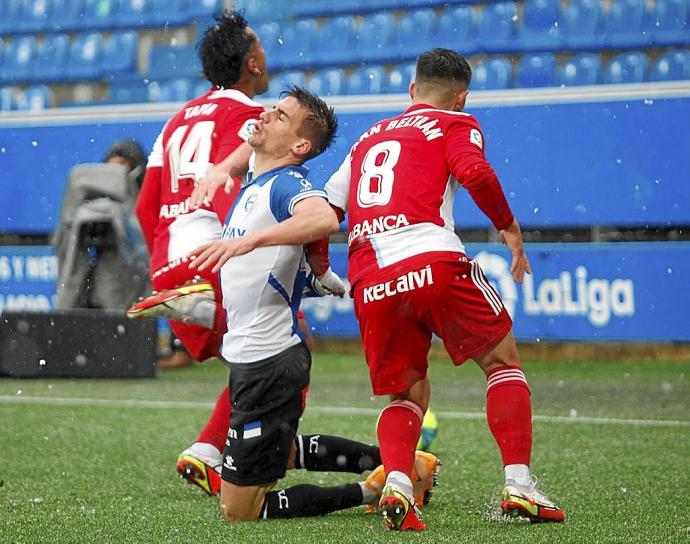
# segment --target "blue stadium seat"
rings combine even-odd
[[[599,48],[603,45],[604,37],[602,33],[602,10],[600,0],[572,0],[568,5],[563,7],[561,11],[561,22],[564,48],[574,50]]]
[[[380,94],[388,91],[385,89],[386,76],[385,71],[383,67],[378,65],[368,65],[357,69],[351,73],[347,81],[346,92],[350,95],[373,94]]]
[[[509,1],[485,5],[481,13],[478,24],[477,33],[477,40],[478,48],[488,52],[513,51],[517,49],[516,37],[517,33],[517,10],[515,2]]]
[[[188,0],[149,0],[152,4],[149,14],[147,15],[146,26],[153,27],[172,27],[185,25],[189,21],[190,17],[187,10]]]
[[[277,68],[277,64],[273,60],[277,55],[277,51],[280,46],[279,40],[280,36],[280,25],[276,22],[269,22],[253,27],[265,51],[269,70],[273,70]]]
[[[647,56],[641,52],[634,51],[620,54],[614,57],[609,63],[604,72],[604,83],[609,84],[632,83],[639,83],[647,80],[648,62]]]
[[[84,13],[84,0],[52,0],[53,4],[52,14],[50,22],[52,31],[57,32],[69,32],[83,27],[81,20]]]
[[[203,79],[205,80],[200,80],[193,83],[192,93],[192,97],[197,97],[208,92],[211,87],[211,83],[207,80]]]
[[[0,111],[6,112],[16,110],[16,104],[17,90],[13,87],[8,86],[0,87]]]
[[[288,3],[283,0],[234,0],[232,3],[234,9],[241,11],[244,10],[244,15],[251,24],[256,24],[257,22],[274,20],[292,15],[292,9],[286,5]]]
[[[360,62],[390,62],[398,59],[395,53],[396,27],[395,19],[392,13],[386,12],[379,12],[365,16],[358,29],[358,38],[353,49],[350,53],[351,62],[355,63]]]
[[[307,88],[312,92],[321,96],[333,96],[345,94],[345,74],[343,70],[338,68],[325,68],[314,73],[307,83]]]
[[[5,48],[4,60],[0,69],[0,79],[6,82],[23,82],[30,80],[31,72],[37,51],[37,46],[36,39],[32,36],[23,36],[14,38]]]
[[[606,15],[603,28],[604,40],[604,46],[612,48],[646,47],[652,44],[651,34],[646,23],[646,0],[613,0]]]
[[[186,12],[187,20],[211,19],[213,15],[221,10],[223,6],[223,0],[193,0],[188,2]]]
[[[148,77],[153,80],[164,80],[172,78],[189,77],[198,78],[201,73],[201,65],[195,45],[185,45],[183,46],[156,46],[151,49]]]
[[[108,77],[117,74],[133,72],[136,70],[137,52],[137,33],[134,31],[119,31],[110,35],[104,47],[101,65],[101,72]]]
[[[494,57],[479,63],[474,70],[473,77],[470,88],[473,90],[493,90],[506,89],[511,87],[513,75],[511,62],[506,57]]]
[[[455,7],[451,6],[444,10],[439,17],[438,23],[437,34],[430,41],[430,47],[447,47],[455,50],[466,56],[473,54],[477,51],[475,11],[469,6],[463,6]]]
[[[117,12],[118,4],[117,0],[85,0],[84,7],[83,16],[80,20],[80,29],[87,30],[110,29],[113,25],[117,18]]]
[[[521,88],[534,87],[546,87],[555,85],[557,80],[556,75],[556,61],[555,56],[551,53],[539,53],[537,54],[525,54],[519,61],[516,67],[515,82],[515,87]]]
[[[55,99],[51,90],[45,85],[33,85],[20,92],[17,97],[17,102],[16,109],[26,111],[41,111],[47,108],[53,107],[55,104]]]
[[[119,10],[117,16],[116,25],[122,28],[139,28],[147,26],[151,14],[152,2],[145,0],[120,0]]]
[[[148,86],[148,102],[185,102],[190,99],[193,85],[192,80],[188,78],[178,78],[162,82],[152,81]]]
[[[69,37],[64,34],[48,35],[39,45],[31,76],[31,81],[62,81],[65,77],[65,70],[69,54]]]
[[[408,93],[409,89],[409,84],[415,79],[416,66],[416,62],[408,62],[406,63],[402,63],[394,67],[388,75],[387,84],[387,93]]]
[[[419,9],[405,13],[401,18],[398,24],[396,43],[397,57],[402,60],[409,60],[416,59],[420,52],[420,44],[424,44],[425,48],[437,37],[437,25],[438,19],[435,13],[432,9]]]
[[[136,79],[131,78],[115,79],[109,82],[109,96],[105,103],[114,104],[141,103],[148,101],[148,87],[151,81],[143,77]]]
[[[355,44],[356,30],[355,18],[351,16],[338,16],[327,18],[320,28],[315,52],[313,58],[315,64],[322,65],[331,65],[344,64],[352,61],[352,50]]]
[[[99,78],[101,75],[101,61],[103,53],[103,35],[99,32],[92,32],[78,36],[72,43],[66,71],[67,78],[78,80],[90,80]]]
[[[690,80],[690,50],[678,50],[668,52],[660,56],[654,64],[651,74],[650,80],[655,81],[684,80]]]
[[[272,98],[277,97],[285,90],[288,85],[305,86],[306,80],[304,73],[300,71],[288,71],[274,75],[270,81],[267,96]]]
[[[659,45],[663,45],[690,44],[690,2],[687,0],[656,0],[654,4],[654,11],[651,20],[651,31],[654,44]]]
[[[518,38],[521,48],[525,50],[535,51],[554,50],[558,49],[562,42],[560,23],[560,0],[525,0],[522,22]]]
[[[21,27],[24,32],[39,33],[51,29],[52,10],[53,5],[51,0],[25,0],[21,15]]]
[[[302,20],[285,22],[281,23],[277,46],[274,51],[272,57],[267,55],[270,65],[283,70],[298,67],[303,67],[311,65],[312,61],[312,55],[315,50],[318,32],[316,21],[315,19],[304,19]]]
[[[22,32],[22,28],[21,26],[23,15],[23,0],[3,0],[0,4],[0,35],[7,35]]]
[[[591,53],[582,53],[567,60],[559,70],[559,84],[565,86],[594,85],[600,83],[602,62],[598,55]]]

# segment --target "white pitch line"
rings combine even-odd
[[[212,409],[214,404],[210,402],[170,401],[143,400],[137,399],[103,399],[29,396],[19,395],[0,395],[0,403],[43,404],[71,406],[98,406],[132,408],[174,409]],[[557,423],[607,424],[620,425],[663,427],[690,427],[690,421],[682,420],[666,420],[610,418],[554,416],[534,415],[533,420],[538,422]],[[366,415],[377,416],[381,409],[371,408],[319,406],[308,405],[309,413],[348,415]],[[485,419],[485,413],[471,412],[439,411],[435,413],[439,418],[454,419]]]

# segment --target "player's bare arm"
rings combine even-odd
[[[518,222],[514,219],[510,226],[505,229],[500,231],[500,236],[501,242],[507,245],[512,254],[512,262],[510,270],[514,280],[518,283],[522,283],[525,273],[531,274],[531,268],[525,251],[520,228]]]
[[[217,272],[227,260],[234,256],[243,255],[259,247],[278,245],[296,245],[308,243],[325,237],[339,230],[339,223],[336,215],[325,199],[318,197],[309,197],[295,204],[292,217],[274,226],[260,230],[242,237],[220,240],[203,245],[193,252],[190,267],[204,270],[212,266],[212,272]]]
[[[252,149],[247,143],[243,143],[238,147],[220,163],[213,165],[202,179],[197,182],[191,196],[190,204],[193,209],[195,209],[202,205],[205,200],[208,204],[212,200],[215,193],[221,186],[228,195],[232,190],[235,182],[233,178],[245,175],[247,171]]]

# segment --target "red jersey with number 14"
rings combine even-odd
[[[360,137],[339,169],[325,185],[330,203],[349,212],[349,278],[352,286],[364,278],[368,280],[394,275],[433,260],[431,254],[464,253],[464,246],[454,231],[453,200],[460,183],[464,184],[478,165],[486,165],[483,134],[475,118],[471,114],[441,110],[418,103],[398,116],[378,122]]]
[[[238,90],[212,87],[208,92],[190,101],[168,121],[155,143],[146,168],[161,168],[159,194],[156,202],[158,219],[155,227],[151,266],[152,273],[184,257],[203,243],[220,238],[224,219],[239,190],[237,182],[231,194],[227,195],[221,190],[217,191],[211,206],[204,205],[195,210],[190,209],[189,202],[196,181],[205,175],[210,166],[223,160],[248,138],[254,124],[264,110],[262,106]]]

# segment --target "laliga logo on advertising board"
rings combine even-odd
[[[535,285],[535,279],[530,275],[526,275],[522,286],[523,302],[522,307],[526,316],[584,316],[594,326],[603,327],[608,324],[612,315],[618,317],[632,317],[635,312],[633,280],[617,278],[611,281],[604,279],[588,278],[588,269],[580,264],[575,270],[574,276],[568,271],[560,271],[558,278],[549,278],[541,280]],[[501,256],[482,251],[475,258],[479,263],[492,284],[499,292],[509,313],[513,317],[517,296],[517,290],[509,270],[509,262]]]

